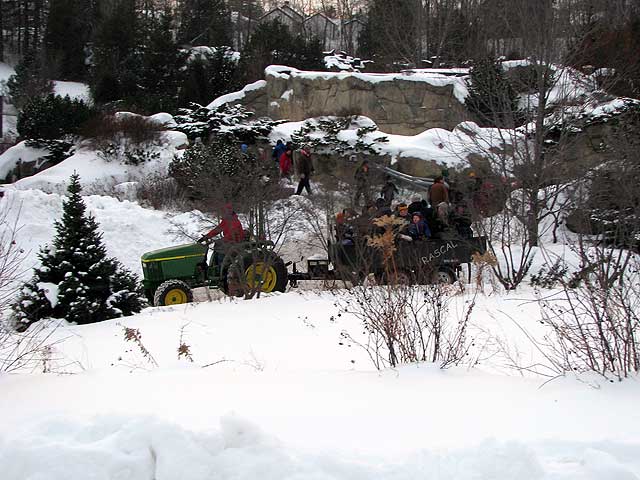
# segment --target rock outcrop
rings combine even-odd
[[[434,127],[450,129],[471,117],[463,103],[466,93],[466,84],[462,78],[421,72],[401,74],[381,74],[305,72],[290,68],[273,66],[266,69],[266,81],[246,87],[242,91],[222,97],[214,102],[216,106],[227,101],[239,103],[256,112],[258,116],[265,115],[277,120],[301,121],[311,117],[330,115],[342,116],[359,114],[369,117],[386,133],[406,135],[414,135]]]

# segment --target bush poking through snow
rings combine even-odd
[[[343,332],[342,336],[347,342],[356,344],[365,349],[375,366],[380,369],[416,362],[436,362],[443,368],[459,364],[467,359],[472,343],[467,334],[470,317],[475,305],[475,296],[468,304],[462,319],[451,320],[449,312],[450,297],[456,288],[449,285],[429,284],[433,279],[433,272],[410,272],[400,270],[395,263],[394,254],[402,221],[395,217],[383,216],[373,222],[382,232],[369,238],[367,243],[381,251],[384,272],[374,272],[378,285],[365,285],[348,290],[348,298],[341,306],[343,312],[353,315],[360,320],[367,335],[367,341],[363,343],[355,340],[349,333]],[[421,283],[428,283],[423,286],[417,286]]]
[[[251,154],[242,152],[234,140],[228,137],[217,137],[207,145],[198,142],[188,148],[182,156],[174,158],[169,167],[169,174],[175,181],[188,200],[196,202],[197,206],[206,211],[220,211],[224,204],[231,202],[236,211],[248,211],[263,201],[270,201],[281,196],[281,189],[277,181],[277,174],[273,162],[262,163]]]
[[[71,99],[68,95],[64,97],[51,94],[44,97],[37,97],[30,100],[19,115],[17,126],[18,133],[21,137],[31,139],[59,139],[67,135],[76,135],[80,133],[81,128],[97,114],[96,110],[78,99]]]
[[[42,247],[39,256],[42,265],[35,270],[34,277],[22,287],[21,294],[13,306],[14,316],[19,328],[25,328],[30,324],[48,317],[62,318],[80,324],[91,323],[139,312],[145,304],[137,277],[122,267],[117,260],[107,257],[101,234],[94,218],[86,214],[86,207],[81,195],[80,176],[73,174],[68,188],[69,196],[63,204],[63,218],[55,223],[56,233],[52,247]]]
[[[92,145],[102,156],[106,161],[118,161],[124,164],[137,165],[159,158],[159,152],[153,151],[152,147],[158,144],[164,127],[145,117],[134,114],[122,113],[118,115],[106,115],[96,118],[85,126],[83,133],[85,137],[89,138]]]
[[[154,367],[158,367],[158,363],[142,341],[142,335],[139,329],[130,328],[130,327],[123,326],[124,336],[125,341],[134,343],[142,355],[147,361],[151,365]]]

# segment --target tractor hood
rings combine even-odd
[[[144,253],[140,259],[143,263],[173,260],[177,260],[194,257],[203,257],[206,253],[209,247],[196,243],[194,244],[188,244],[165,248]]]

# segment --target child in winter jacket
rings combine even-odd
[[[288,142],[286,150],[280,155],[279,164],[281,177],[289,177],[293,163],[293,151],[292,147]]]

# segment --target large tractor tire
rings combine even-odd
[[[248,288],[253,289],[260,287],[262,293],[280,292],[284,292],[288,282],[288,273],[284,263],[280,258],[274,255],[265,260],[261,259],[246,258],[244,263],[245,265],[244,277]]]
[[[156,306],[163,306],[183,304],[193,302],[193,293],[190,287],[183,281],[174,279],[166,281],[159,286],[155,291],[153,304]]]
[[[258,289],[261,293],[284,292],[288,282],[288,274],[286,266],[280,257],[271,255],[266,258],[262,257],[255,258],[247,254],[240,262],[230,265],[223,276],[223,290],[227,295],[236,296],[242,296],[246,293]]]

